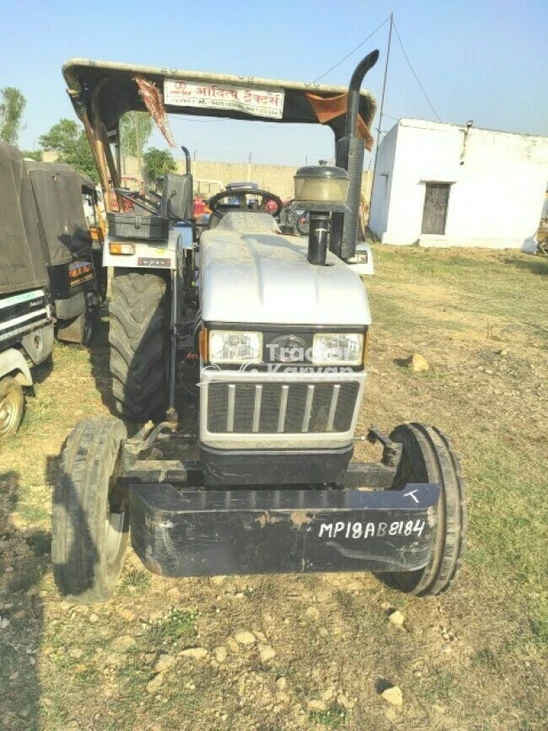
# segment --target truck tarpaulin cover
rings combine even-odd
[[[0,294],[13,293],[47,285],[49,280],[39,235],[36,210],[31,185],[22,155],[15,147],[0,142]]]
[[[58,163],[46,163],[26,161],[38,210],[40,231],[47,253],[49,265],[54,266],[68,263],[83,255],[91,253],[92,241],[85,217],[82,196],[82,187],[84,183],[81,175],[69,165]]]

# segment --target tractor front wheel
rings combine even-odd
[[[467,522],[464,485],[459,461],[446,436],[438,428],[417,423],[411,423],[397,426],[390,435],[391,440],[404,446],[392,489],[403,489],[407,483],[438,483],[441,489],[437,512],[437,526],[434,532],[434,540],[428,564],[424,568],[411,572],[399,572],[379,575],[387,584],[402,591],[420,596],[431,596],[439,594],[451,587],[457,576],[465,550]]]
[[[125,498],[117,485],[118,469],[121,446],[127,435],[124,424],[118,419],[108,416],[85,419],[79,422],[69,436],[61,456],[59,478],[55,489],[52,520],[52,560],[55,581],[61,594],[81,603],[104,602],[111,596],[122,567],[128,536],[129,517]]]

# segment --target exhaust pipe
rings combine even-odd
[[[308,243],[308,260],[311,264],[319,266],[325,266],[327,254],[329,235],[329,228],[330,216],[329,212],[324,212],[312,211],[310,214],[310,223]]]
[[[374,50],[365,57],[357,66],[353,72],[349,86],[344,136],[338,140],[336,165],[348,171],[349,179],[349,188],[347,202],[350,212],[345,214],[337,213],[333,215],[330,250],[342,259],[349,259],[355,256],[357,239],[358,217],[360,202],[363,170],[364,150],[364,141],[356,136],[357,120],[359,111],[360,89],[364,78],[370,69],[374,67],[379,57],[379,50]]]

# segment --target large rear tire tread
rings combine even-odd
[[[114,542],[114,550],[109,552],[106,541],[109,510],[109,493],[116,471],[121,445],[127,434],[124,424],[117,418],[108,416],[89,418],[79,422],[69,436],[61,457],[59,477],[54,492],[52,520],[52,557],[54,577],[60,593],[73,601],[83,603],[104,602],[111,596],[121,570],[128,539],[128,511],[123,512],[119,540]]]
[[[464,482],[459,461],[447,437],[438,428],[417,423],[399,425],[390,435],[390,440],[403,444],[403,452],[393,489],[401,489],[407,482],[440,484],[441,490],[435,539],[429,564],[423,569],[408,573],[393,573],[386,577],[391,585],[403,591],[420,596],[435,596],[451,588],[460,570],[466,547],[467,517]]]
[[[149,273],[130,272],[118,275],[113,279],[110,309],[110,366],[117,411],[127,420],[139,423],[163,418],[167,405],[167,370],[169,333],[166,306],[166,281],[160,276]]]

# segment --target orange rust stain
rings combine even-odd
[[[281,517],[272,515],[268,512],[266,512],[257,519],[263,529],[267,524],[274,524],[279,522],[283,520]]]
[[[308,524],[312,522],[312,518],[307,515],[304,511],[293,511],[289,516],[291,521],[296,527],[300,527],[301,525]]]

